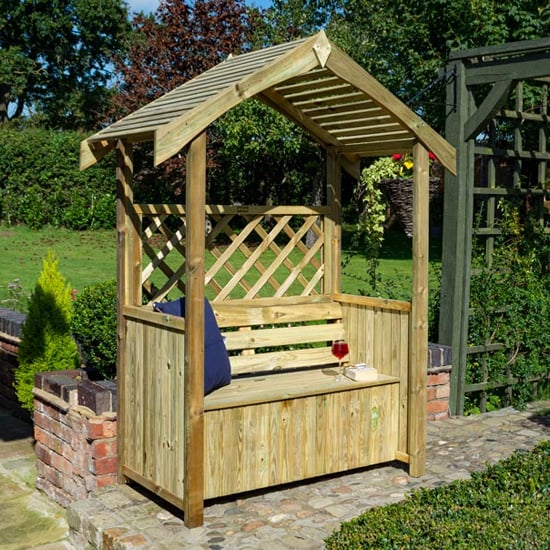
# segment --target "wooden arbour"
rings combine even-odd
[[[182,509],[188,527],[203,523],[203,499],[397,459],[408,463],[411,475],[423,474],[425,455],[428,269],[428,151],[433,151],[448,171],[455,172],[455,152],[449,144],[320,32],[313,37],[233,57],[82,142],[81,167],[88,167],[116,148],[118,213],[118,357],[119,480],[134,480]],[[206,128],[222,114],[251,96],[263,101],[305,129],[326,151],[326,204],[319,206],[206,205]],[[413,289],[411,302],[392,302],[375,298],[346,296],[340,293],[340,218],[342,169],[359,178],[361,159],[397,152],[412,152],[414,163]],[[134,204],[132,186],[132,143],[153,140],[157,165],[187,147],[185,204],[162,205]],[[280,371],[259,397],[240,390],[250,379],[264,384],[264,377],[243,379],[203,397],[204,296],[211,301],[222,330],[239,327],[245,332],[226,332],[228,350],[242,350],[231,358],[233,374]],[[307,323],[335,323],[351,344],[350,362],[371,361],[380,369],[376,382],[331,384],[321,370],[324,362],[330,360],[327,346],[275,352],[262,350],[256,338],[266,338],[266,345],[305,344],[327,338],[328,329]],[[185,319],[153,312],[151,302],[185,293]],[[293,464],[291,440],[304,455],[303,463]],[[150,302],[143,306],[143,285],[154,293]],[[310,424],[310,430],[300,426],[298,411]],[[280,326],[288,317],[296,327]],[[328,442],[341,425],[341,436]],[[307,365],[318,367],[310,372],[299,370]],[[223,438],[234,432],[235,439],[229,443]],[[348,419],[359,418],[357,430]],[[238,216],[239,230],[230,225]],[[158,247],[150,244],[159,233]],[[167,216],[180,220],[166,224]],[[337,456],[329,454],[333,444]]]
[[[531,200],[541,225],[547,227],[550,219],[550,185],[548,181],[548,163],[550,159],[548,125],[548,86],[550,82],[550,38],[453,52],[447,70],[448,77],[447,98],[448,112],[446,134],[456,148],[458,171],[446,179],[444,215],[441,310],[448,313],[440,318],[439,341],[452,347],[453,363],[450,406],[452,414],[463,414],[465,395],[498,387],[512,388],[516,381],[509,370],[505,381],[486,378],[474,384],[466,384],[467,356],[481,357],[506,348],[502,342],[469,347],[470,285],[473,242],[477,239],[483,240],[487,265],[491,264],[496,238],[502,233],[497,224],[497,201],[521,198]],[[529,85],[539,97],[538,105],[527,106],[523,91]],[[531,168],[529,175],[525,168]]]

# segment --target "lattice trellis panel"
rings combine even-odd
[[[206,218],[205,245],[206,254],[205,279],[206,293],[211,301],[220,301],[241,298],[276,297],[297,295],[306,296],[322,293],[325,271],[325,218],[329,212],[329,207],[280,206],[276,207],[246,206],[207,206],[205,214]],[[143,256],[141,282],[156,301],[169,296],[185,294],[186,219],[184,205],[136,205],[135,209],[142,221]]]

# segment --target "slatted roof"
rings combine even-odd
[[[131,142],[153,141],[156,166],[173,156],[228,110],[250,97],[256,97],[301,126],[320,144],[342,154],[350,161],[365,156],[377,156],[409,151],[417,141],[433,152],[447,169],[455,173],[455,150],[442,137],[338,47],[321,31],[312,37],[232,57],[86,139],[81,146],[81,167],[86,168],[99,160],[121,139]]]

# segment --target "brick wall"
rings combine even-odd
[[[438,344],[429,344],[428,349],[427,395],[427,419],[431,421],[444,419],[449,417],[450,378],[450,374],[452,366],[451,357],[451,347]]]
[[[75,501],[86,498],[89,491],[116,483],[117,461],[117,443],[116,400],[113,382],[90,382],[84,370],[74,370],[38,374],[35,381],[34,396],[34,435],[36,440],[37,474],[36,486],[47,494],[49,498],[65,507]]]
[[[28,414],[19,405],[14,387],[14,372],[17,365],[17,356],[19,349],[21,330],[25,319],[25,315],[6,308],[0,307],[0,405],[17,416],[28,419]]]

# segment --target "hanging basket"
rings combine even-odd
[[[396,179],[384,179],[380,181],[380,187],[389,206],[390,212],[390,218],[396,217],[408,237],[412,237],[413,227],[413,190],[412,179],[394,178]],[[441,223],[442,203],[443,191],[442,178],[436,177],[430,177],[429,184],[430,216],[430,225]]]

